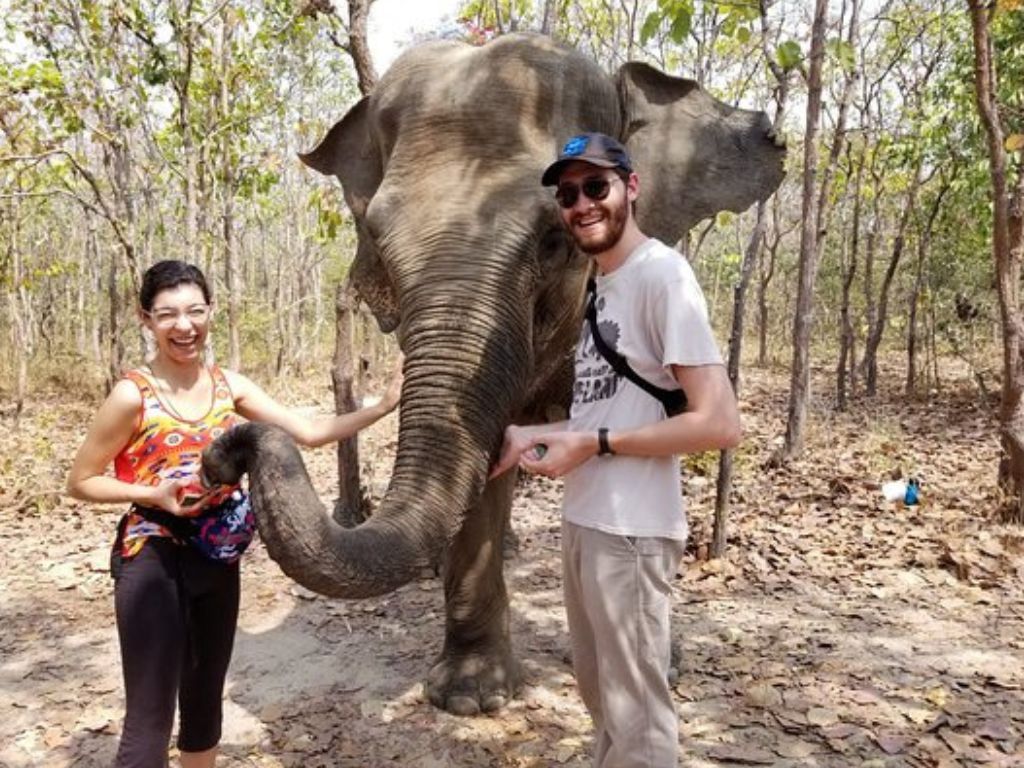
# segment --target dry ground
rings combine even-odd
[[[825,397],[816,403],[805,457],[781,472],[762,469],[785,415],[785,378],[753,371],[743,385],[747,441],[738,459],[729,557],[722,561],[705,561],[715,478],[702,475],[713,459],[693,460],[687,482],[695,537],[677,585],[674,630],[685,656],[677,693],[686,766],[1021,766],[1024,757],[1024,531],[992,522],[997,444],[992,419],[964,377],[928,402],[884,395],[837,415]],[[558,484],[536,479],[522,482],[513,513],[521,550],[508,561],[514,641],[527,673],[522,695],[498,715],[460,719],[426,704],[420,683],[440,645],[443,611],[440,584],[431,574],[385,598],[347,602],[318,598],[287,580],[258,545],[243,563],[243,609],[228,686],[222,766],[586,766],[590,729],[564,658],[567,645],[559,591]],[[16,430],[8,413],[0,429],[0,766],[102,766],[111,761],[120,725],[122,697],[106,555],[118,511],[89,507],[55,495],[94,403],[33,402]],[[394,446],[393,417],[364,435],[361,450],[370,491],[383,492]],[[877,486],[895,473],[921,477],[923,504],[906,509],[883,501]],[[305,454],[325,499],[331,496],[332,451]],[[302,402],[326,408],[331,399],[325,389]]]

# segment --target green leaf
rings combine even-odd
[[[855,66],[855,51],[852,45],[847,42],[840,39],[832,39],[826,44],[826,48],[829,54],[838,64],[843,69],[848,72],[853,70]]]
[[[738,42],[745,45],[751,39],[751,32],[748,26],[741,26],[736,29],[735,37]]]
[[[682,44],[689,32],[691,27],[692,15],[688,9],[680,9],[677,13],[672,22],[669,32],[670,37],[676,44]]]
[[[784,70],[788,71],[793,69],[800,65],[803,60],[803,55],[799,43],[790,39],[778,46],[776,50],[776,54],[779,64]]]
[[[656,12],[652,12],[647,15],[641,29],[640,40],[642,45],[647,43],[653,37],[660,27],[662,22],[662,15]]]

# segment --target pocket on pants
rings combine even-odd
[[[626,544],[627,548],[634,554],[644,557],[661,556],[666,552],[666,548],[674,542],[672,540],[659,537],[649,537],[623,536],[622,538]]]

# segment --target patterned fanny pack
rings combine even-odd
[[[237,489],[223,502],[204,511],[197,517],[180,517],[161,509],[134,505],[133,510],[148,521],[164,527],[179,541],[195,548],[208,559],[229,564],[237,561],[252,541],[255,531],[255,521],[248,495]],[[119,554],[124,527],[122,523],[119,528],[113,551]]]
[[[207,513],[195,518],[186,518],[192,526],[193,532],[188,540],[189,544],[197,549],[209,559],[228,563],[232,563],[238,560],[252,541],[255,531],[255,520],[248,495],[240,490],[235,490],[230,497]]]

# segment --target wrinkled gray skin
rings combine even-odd
[[[303,160],[314,169],[338,177],[358,228],[358,248],[350,280],[385,332],[395,331],[406,357],[397,458],[387,495],[373,517],[353,530],[337,526],[319,503],[293,445],[275,429],[252,425],[221,444],[203,464],[213,477],[248,471],[261,533],[270,553],[288,575],[310,589],[329,596],[359,598],[388,592],[416,577],[424,566],[442,563],[447,610],[444,647],[426,682],[431,702],[452,712],[467,714],[500,708],[515,691],[520,675],[510,647],[508,599],[502,573],[502,538],[516,473],[486,482],[506,424],[564,417],[570,394],[572,353],[579,330],[587,258],[575,251],[561,228],[551,191],[540,186],[540,175],[566,137],[582,131],[602,131],[626,143],[640,177],[639,224],[644,232],[673,244],[696,222],[724,209],[740,211],[771,194],[781,181],[783,153],[763,114],[733,109],[713,100],[692,81],[670,77],[643,64],[626,64],[613,79],[587,58],[542,36],[508,35],[478,49],[454,42],[435,42],[415,48],[396,61],[373,92],[354,107]]]

